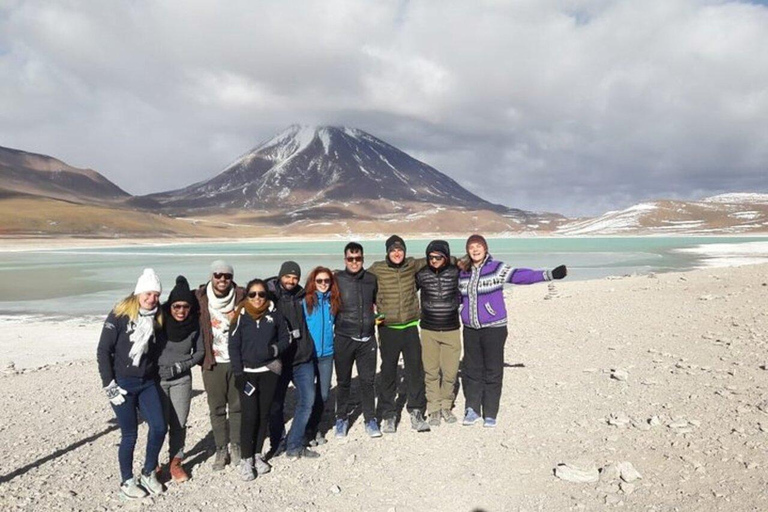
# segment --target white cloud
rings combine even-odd
[[[649,0],[644,2],[535,0],[468,2],[408,1],[255,2],[72,1],[0,2],[0,144],[57,156],[72,164],[95,168],[131,192],[142,193],[178,187],[213,175],[238,155],[292,123],[342,123],[362,128],[430,163],[485,198],[512,206],[571,214],[596,213],[655,197],[687,198],[740,189],[767,192],[768,124],[768,8],[757,4],[703,0]]]

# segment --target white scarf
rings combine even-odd
[[[231,288],[228,294],[223,297],[217,297],[214,292],[211,283],[207,284],[206,292],[209,303],[209,311],[213,320],[212,325],[212,333],[215,340],[226,340],[230,326],[230,320],[228,314],[233,311],[236,305],[235,296],[235,287]]]
[[[129,357],[131,357],[133,366],[137,367],[139,366],[142,355],[147,353],[148,349],[148,344],[154,333],[154,317],[157,311],[157,307],[152,310],[139,309],[139,318],[134,322],[130,322],[134,330],[130,333],[129,338],[133,344],[129,352]]]

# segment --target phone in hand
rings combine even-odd
[[[248,396],[252,396],[255,391],[255,388],[251,382],[246,382],[245,386],[244,387],[244,394]]]

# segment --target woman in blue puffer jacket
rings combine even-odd
[[[311,416],[307,426],[307,437],[311,446],[326,443],[325,437],[320,429],[320,425],[329,394],[333,369],[334,339],[334,321],[341,304],[340,293],[332,271],[324,267],[316,267],[308,276],[305,286],[306,293],[302,303],[303,308],[309,333],[314,343],[315,352],[314,356],[316,380],[316,396]]]

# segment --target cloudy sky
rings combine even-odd
[[[768,191],[768,5],[764,2],[677,0],[344,1],[133,1],[0,0],[0,145],[49,154],[76,166],[94,168],[131,193],[140,194],[177,188],[213,176],[241,154],[293,123],[353,126],[368,131],[442,171],[482,197],[508,206],[576,215],[595,214],[655,198],[693,199],[728,191]]]

